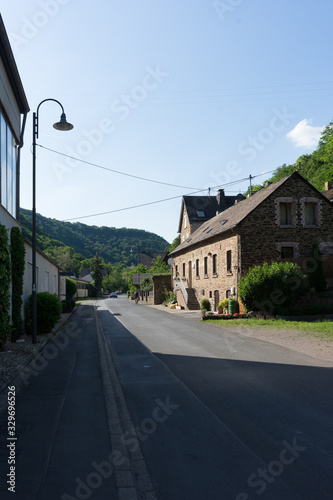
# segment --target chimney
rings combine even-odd
[[[328,181],[326,182],[325,183],[325,191],[326,191],[332,188],[332,182]]]
[[[219,189],[216,198],[219,209],[220,207],[222,211],[226,209],[226,205],[225,194],[223,189]]]
[[[269,181],[265,181],[264,186],[265,187],[267,187],[273,183]]]

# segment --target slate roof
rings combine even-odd
[[[160,257],[162,262],[166,261],[166,258],[168,254],[168,252],[152,252],[146,252],[144,251],[140,253],[140,264],[141,264],[145,265],[148,269],[153,266],[152,265],[153,260],[155,260],[159,257]]]
[[[225,196],[222,189],[220,192],[218,196],[183,196],[178,232],[181,232],[182,218],[185,207],[186,209],[190,225],[192,223],[198,222],[202,223],[216,216],[216,213],[224,210],[234,205],[236,201],[239,201],[245,197],[240,194],[236,196]],[[221,200],[219,202],[219,195]]]
[[[170,254],[175,254],[193,245],[223,233],[234,228],[248,215],[289,179],[296,176],[302,179],[305,183],[310,184],[296,172],[295,172],[276,182],[269,185],[261,190],[256,192],[251,196],[222,212],[204,223],[191,235],[175,249]]]

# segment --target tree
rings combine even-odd
[[[94,281],[94,287],[96,291],[97,297],[101,297],[102,295],[103,269],[106,267],[103,261],[99,256],[97,252],[96,255],[92,262],[92,277]]]
[[[273,314],[277,313],[279,308],[283,307],[298,298],[304,290],[305,278],[298,265],[290,262],[274,262],[270,265],[266,262],[261,266],[256,266],[250,269],[248,273],[241,278],[239,286],[239,295],[241,300],[247,311],[261,310]]]
[[[157,257],[157,258],[152,261],[152,265],[150,269],[149,270],[150,273],[155,274],[171,274],[171,271],[167,263],[166,262],[162,262],[162,260],[160,256]]]
[[[169,252],[172,252],[180,243],[180,235],[178,235],[173,241],[169,249]]]

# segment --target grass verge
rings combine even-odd
[[[210,323],[221,327],[232,328],[239,326],[264,329],[277,330],[292,330],[301,332],[322,340],[333,341],[333,322],[325,320],[312,322],[298,321],[291,321],[279,319],[272,319],[262,320],[254,318],[248,319],[222,320],[206,320],[205,323]]]

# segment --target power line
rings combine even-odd
[[[185,189],[197,189],[197,188],[173,184],[142,177],[137,175],[131,174],[106,167],[74,157],[47,147],[37,144],[41,148],[76,161],[101,169],[129,177],[144,181],[163,185],[180,188]]]
[[[184,196],[192,196],[200,192],[206,191],[208,188],[204,188],[185,195],[179,195],[172,197],[154,201],[132,206],[98,213],[66,219],[65,218],[64,222],[68,222],[76,220],[82,219],[114,213],[133,209],[160,203],[173,200],[180,198]],[[249,179],[249,177],[241,179],[227,183],[222,185],[218,185],[208,189],[215,189],[223,187],[229,186],[243,182]],[[267,172],[253,176],[250,175],[251,180],[252,179],[274,172],[275,170]]]

